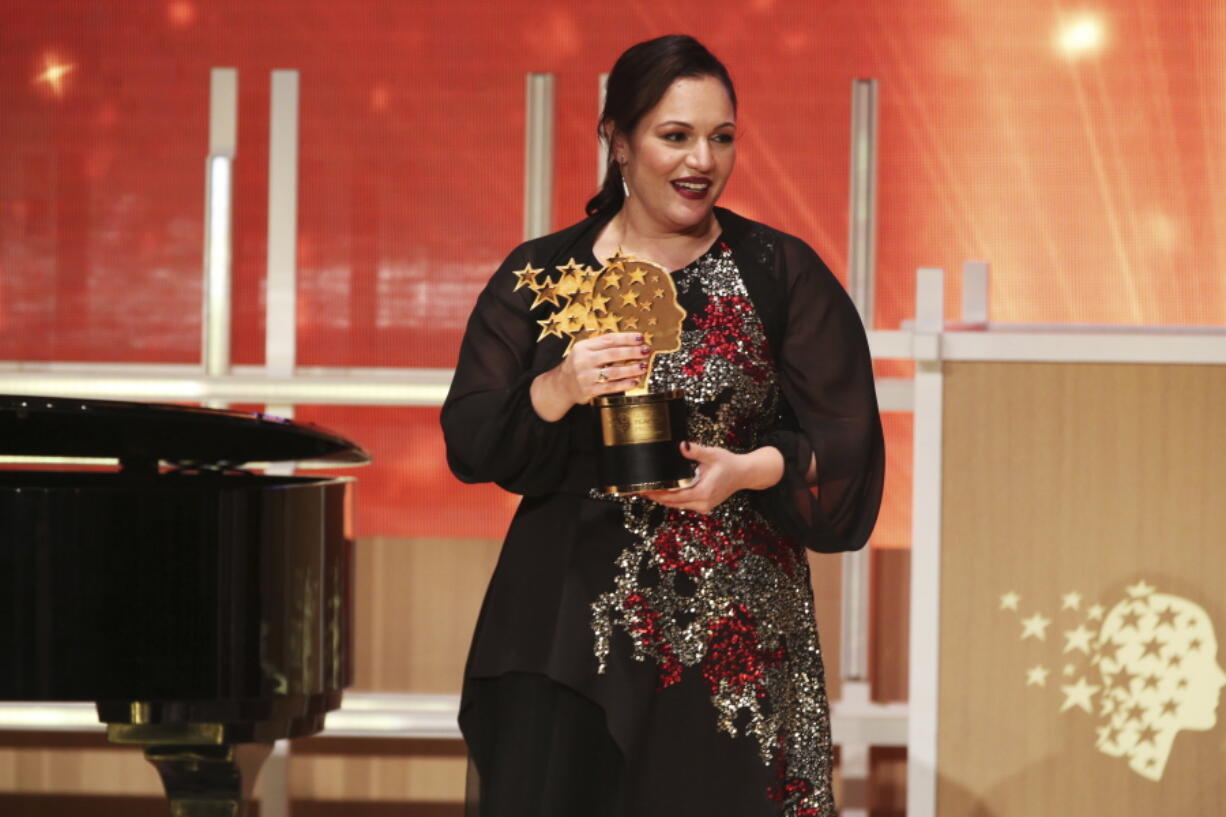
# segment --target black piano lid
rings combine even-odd
[[[59,397],[0,395],[0,456],[117,458],[122,462],[144,461],[239,466],[244,464],[295,461],[321,461],[337,465],[361,465],[369,462],[369,455],[353,442],[320,427],[264,414],[176,405]]]

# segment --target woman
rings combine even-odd
[[[883,450],[869,355],[860,320],[836,279],[803,241],[714,206],[734,167],[737,98],[725,67],[692,37],[670,36],[638,44],[620,56],[610,75],[600,129],[610,148],[606,179],[581,223],[515,249],[477,300],[442,417],[451,468],[462,481],[492,481],[523,495],[482,608],[467,666],[460,720],[477,775],[470,777],[470,814],[527,816],[833,815],[829,719],[804,548],[831,553],[863,546],[875,520],[882,486]],[[686,316],[681,350],[658,358],[648,377],[651,391],[684,388],[691,418],[682,451],[697,467],[697,483],[685,489],[609,499],[598,494],[590,399],[636,385],[651,351],[641,334],[619,331],[574,342],[542,331],[555,307],[522,285],[527,275],[577,264],[598,268],[619,250],[670,269]]]

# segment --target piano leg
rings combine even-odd
[[[225,745],[150,745],[145,748],[145,756],[157,769],[169,798],[171,817],[243,817],[259,771],[272,749],[271,743],[242,743]]]

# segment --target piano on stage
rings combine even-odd
[[[351,675],[352,477],[269,476],[250,472],[250,464],[309,460],[343,467],[364,464],[369,458],[357,445],[326,430],[265,415],[177,406],[46,397],[0,396],[0,455],[117,459],[119,470],[0,470],[0,701],[94,701],[111,741],[142,746],[163,780],[175,817],[241,815],[256,775],[275,740],[310,735],[322,729],[326,712],[336,709]]]

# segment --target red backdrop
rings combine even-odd
[[[730,65],[742,100],[739,164],[723,203],[807,239],[842,276],[846,264],[850,79],[867,75],[881,80],[877,328],[893,328],[912,311],[914,268],[933,264],[954,272],[965,258],[988,258],[993,272],[992,317],[999,321],[1219,324],[1226,322],[1223,227],[1226,215],[1226,4],[1183,0],[1102,0],[1076,15],[1031,0],[789,3],[778,0],[635,2],[576,5],[547,0],[425,2],[421,0],[167,0],[47,0],[6,4],[0,15],[0,360],[190,362],[198,359],[204,164],[210,67],[238,67],[240,96],[235,233],[234,355],[237,363],[262,362],[269,70],[293,67],[301,72],[298,358],[305,365],[450,367],[472,297],[522,231],[524,73],[541,70],[557,74],[556,226],[575,221],[595,182],[596,77],[633,41],[673,31],[694,32]],[[362,476],[361,532],[406,535],[499,535],[509,504],[493,489],[461,489],[445,471],[433,410],[302,408],[301,413],[361,440],[380,460]],[[907,543],[910,419],[889,417],[891,472],[879,543]]]

